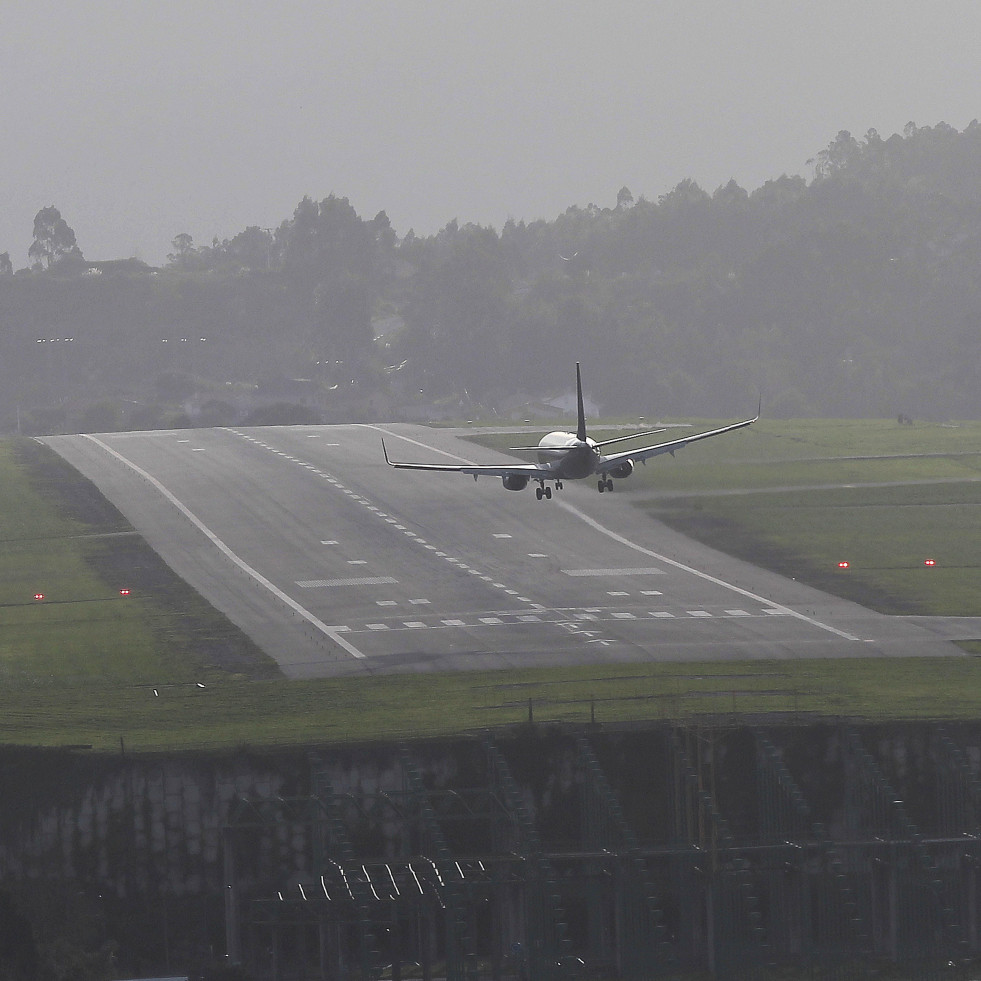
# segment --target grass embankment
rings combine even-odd
[[[765,420],[745,434],[743,460],[733,456],[734,446],[727,447],[725,466],[707,458],[712,448],[703,444],[678,455],[676,467],[649,474],[644,485],[658,492],[643,502],[651,514],[688,534],[830,592],[890,614],[981,616],[981,424],[901,426],[893,422],[813,421],[786,424]]]
[[[167,570],[91,485],[37,443],[6,441],[0,452],[0,741],[27,745],[89,744],[98,749],[167,749],[424,737],[528,720],[637,721],[733,713],[800,712],[882,718],[971,718],[981,715],[981,661],[974,658],[621,665],[585,668],[285,682],[251,643]],[[655,516],[720,546],[887,611],[981,615],[981,423],[953,428],[846,422],[763,422],[749,430],[691,448],[641,468],[623,487]],[[492,440],[501,447],[515,440],[506,436]]]
[[[981,661],[971,659],[932,659],[760,662],[697,665],[672,663],[436,675],[396,675],[313,681],[249,681],[239,678],[207,685],[181,684],[152,690],[113,682],[70,684],[54,681],[42,686],[4,688],[0,695],[0,742],[30,745],[86,745],[98,750],[119,751],[123,740],[127,751],[174,751],[242,746],[302,745],[435,737],[527,722],[530,715],[537,722],[611,723],[694,720],[708,715],[726,720],[777,712],[790,717],[842,715],[872,719],[976,718],[981,707]]]

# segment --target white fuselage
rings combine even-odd
[[[594,440],[587,438],[581,442],[574,433],[556,431],[546,434],[541,440],[538,447],[538,463],[554,471],[557,477],[567,479],[581,479],[594,474],[601,457]]]
[[[602,493],[614,490],[614,481],[629,477],[635,471],[635,464],[667,453],[673,456],[676,450],[698,441],[740,429],[755,423],[759,416],[715,429],[647,445],[632,444],[630,448],[604,453],[606,447],[627,445],[629,441],[652,437],[665,430],[660,428],[643,432],[631,432],[597,442],[587,436],[580,366],[576,363],[577,432],[554,431],[543,436],[538,444],[509,447],[511,451],[536,453],[536,464],[498,464],[482,465],[464,461],[463,465],[440,463],[395,462],[389,459],[383,438],[382,443],[383,455],[388,466],[404,469],[464,473],[476,479],[482,475],[499,477],[506,491],[520,491],[535,482],[536,495],[539,500],[552,498],[552,482],[559,491],[565,481],[597,476],[597,490]]]

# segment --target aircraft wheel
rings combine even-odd
[[[598,491],[602,494],[606,488],[606,484],[605,480],[598,480]]]
[[[544,489],[544,496],[548,499],[552,499],[552,490],[549,486]]]
[[[614,484],[612,479],[606,479],[606,489],[608,492],[612,492],[614,488]]]
[[[535,492],[537,500],[542,500],[543,496],[543,487],[537,487]]]

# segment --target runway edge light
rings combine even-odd
[[[837,567],[842,570],[850,568],[850,563],[844,560],[838,562]]]

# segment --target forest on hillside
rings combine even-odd
[[[452,221],[432,236],[398,235],[384,212],[365,219],[343,197],[305,198],[276,229],[247,228],[231,239],[199,246],[186,234],[176,235],[167,264],[156,270],[135,259],[88,263],[67,221],[54,206],[38,211],[28,269],[15,271],[6,252],[0,255],[0,431],[42,432],[392,418],[524,417],[538,402],[569,390],[574,361],[582,361],[587,394],[608,414],[720,417],[747,416],[761,393],[769,416],[977,418],[981,415],[981,126],[975,121],[962,132],[942,123],[883,138],[872,130],[859,140],[843,130],[813,159],[813,177],[779,177],[750,192],[732,182],[709,192],[687,179],[653,202],[622,187],[608,206],[571,207],[552,221],[509,221],[500,229]]]

